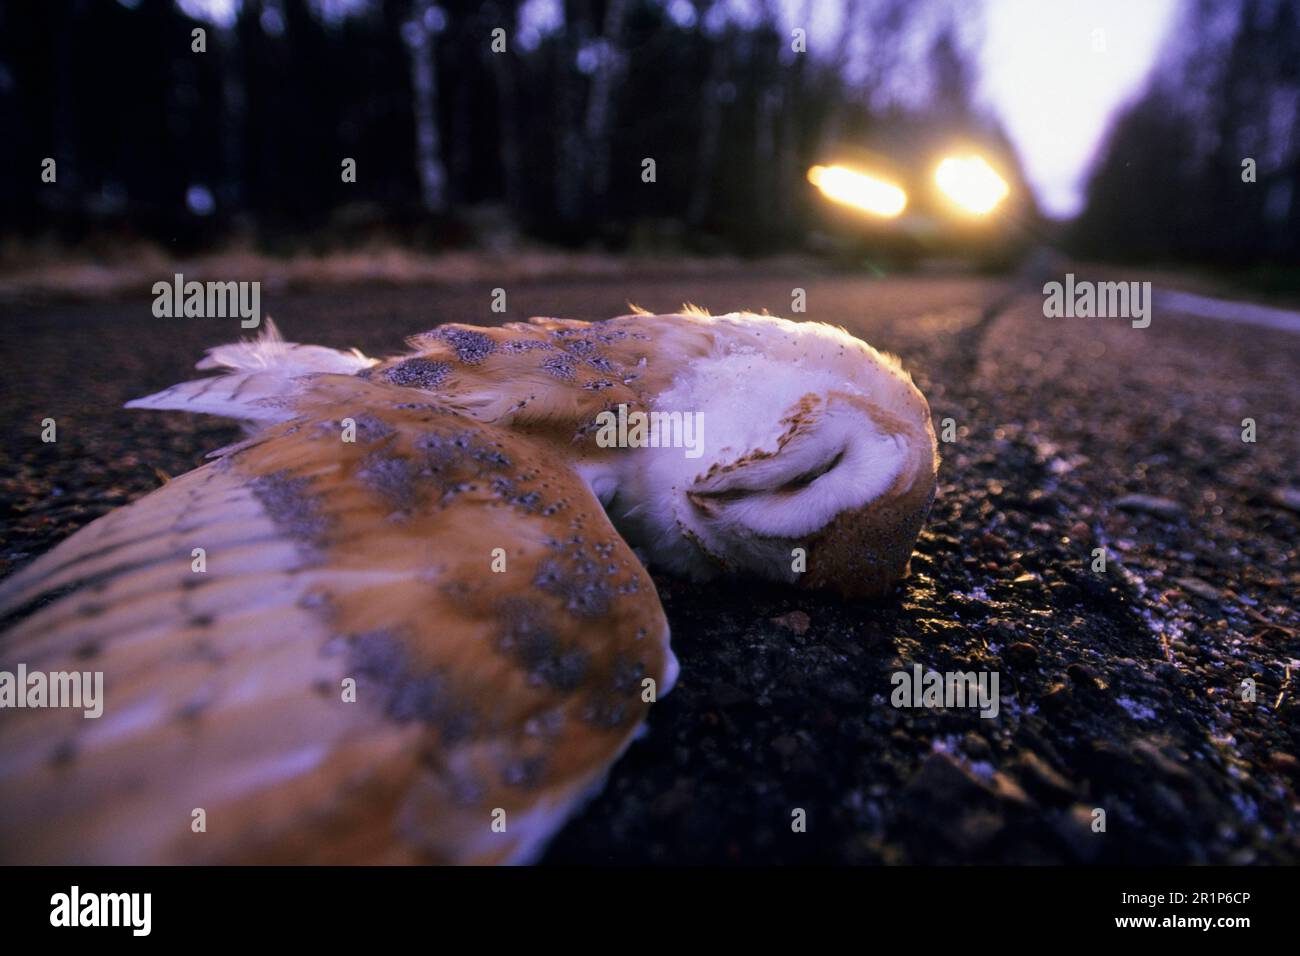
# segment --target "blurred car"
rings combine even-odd
[[[874,144],[841,144],[826,152],[823,161],[808,168],[807,180],[816,191],[815,204],[821,243],[839,253],[907,267],[925,258],[964,259],[986,269],[1006,269],[1017,263],[1028,246],[1029,225],[1037,211],[1012,155],[993,143],[970,137],[906,134],[896,131],[876,137]]]

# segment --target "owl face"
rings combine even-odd
[[[839,330],[767,319],[761,328],[769,340],[752,345],[746,336],[701,362],[656,399],[655,408],[699,410],[704,424],[703,454],[693,461],[666,449],[645,449],[639,458],[628,499],[637,503],[621,517],[615,508],[610,516],[659,563],[700,578],[720,572],[836,591],[848,597],[879,596],[906,573],[912,546],[929,509],[935,486],[935,441],[926,400],[897,366]]]
[[[761,578],[789,581],[803,587],[834,590],[848,597],[877,597],[905,574],[912,546],[929,509],[935,484],[932,462],[933,435],[923,427],[903,421],[854,393],[833,390],[824,396],[807,392],[783,420],[789,423],[774,451],[752,450],[732,460],[714,463],[702,477],[682,490],[683,505],[676,511],[684,535],[706,558],[724,568]]]

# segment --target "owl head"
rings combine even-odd
[[[936,487],[936,443],[927,402],[898,363],[838,328],[760,316],[734,315],[711,318],[718,331],[713,352],[690,363],[652,403],[658,411],[697,413],[702,433],[698,458],[690,458],[671,448],[647,448],[640,453],[626,507],[610,509],[616,523],[658,563],[702,579],[718,573],[779,581],[856,598],[881,596],[906,574],[913,546],[931,505]]]

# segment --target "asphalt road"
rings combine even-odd
[[[666,312],[689,300],[716,311],[746,308],[790,315],[795,288],[806,290],[807,318],[835,323],[902,357],[930,401],[939,432],[950,418],[953,440],[942,444],[941,492],[906,585],[888,601],[856,605],[740,583],[704,587],[656,575],[683,668],[679,686],[654,708],[646,734],[614,769],[604,790],[550,847],[547,862],[1158,863],[1300,861],[1300,731],[1299,482],[1300,334],[1157,309],[1145,330],[1122,319],[1046,319],[1039,282],[962,276],[871,278],[757,271],[723,276],[507,283],[509,320],[540,314],[594,319],[627,312],[627,302]],[[237,433],[224,423],[121,409],[122,402],[186,378],[203,348],[240,335],[234,319],[154,319],[146,294],[108,303],[0,303],[0,524],[0,574],[9,572],[85,523],[194,465]],[[400,348],[402,337],[447,321],[491,322],[491,282],[479,285],[263,293],[263,305],[290,338],[381,354]],[[1003,703],[994,719],[970,709],[893,708],[891,674],[918,664],[943,671],[998,672]],[[58,444],[40,442],[41,419],[57,420]],[[1256,442],[1242,441],[1242,419],[1255,419]],[[1106,549],[1106,571],[1093,571],[1095,548]],[[791,826],[801,808],[805,832]]]

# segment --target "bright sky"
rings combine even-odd
[[[981,58],[981,95],[1001,117],[1020,154],[1028,177],[1045,211],[1066,217],[1079,211],[1083,200],[1084,175],[1116,109],[1138,92],[1156,56],[1179,0],[986,0],[986,33]],[[1094,50],[1094,33],[1102,42]]]

